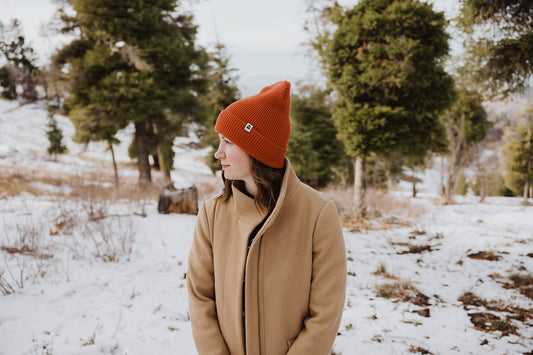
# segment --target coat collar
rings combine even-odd
[[[255,204],[254,199],[239,190],[239,189],[232,185],[232,205],[234,210],[239,218],[249,224],[258,225],[267,215],[266,211],[259,210]]]
[[[244,220],[248,223],[255,225],[258,225],[267,215],[267,213],[258,209],[254,202],[253,198],[248,196],[233,186],[232,187],[233,199],[232,203],[234,211],[236,212],[240,219]],[[285,171],[281,186],[280,193],[275,207],[262,228],[259,232],[266,229],[276,218],[285,203],[300,184],[300,181],[296,175],[289,161],[285,158]]]

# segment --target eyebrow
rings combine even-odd
[[[220,139],[224,139],[231,142],[231,140],[230,140],[226,137],[219,133],[219,137]]]

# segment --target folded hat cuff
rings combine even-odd
[[[246,122],[234,114],[230,111],[226,109],[221,112],[218,117],[215,126],[215,131],[221,134],[233,143],[242,149],[251,156],[262,163],[273,168],[282,168],[284,165],[284,160],[287,149],[276,144],[270,140],[255,128],[252,122]],[[252,125],[251,129],[249,125]]]

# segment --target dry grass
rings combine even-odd
[[[425,295],[419,291],[409,282],[397,282],[393,284],[385,283],[387,284],[376,285],[377,292],[377,296],[390,299],[391,298],[404,302],[410,302],[416,305],[421,306],[428,306],[429,297]]]
[[[500,301],[496,300],[488,301],[477,296],[471,292],[466,292],[457,299],[463,303],[463,308],[466,310],[470,310],[472,306],[477,307],[483,307],[489,310],[494,311],[501,312],[505,312],[513,314],[510,318],[517,319],[523,321],[527,319],[533,319],[533,310],[528,310],[515,306],[511,305],[507,302]]]
[[[406,243],[408,244],[408,250],[403,250],[405,251],[398,252],[398,254],[404,254],[421,253],[425,251],[431,252],[433,250],[431,245],[424,244],[418,245]]]
[[[497,255],[496,255],[494,251],[481,251],[479,252],[466,255],[470,258],[479,260],[498,261],[500,260],[501,256]]]
[[[57,198],[77,198],[87,200],[120,200],[134,201],[143,199],[156,200],[159,195],[159,190],[166,183],[161,180],[156,180],[148,186],[140,187],[136,178],[122,176],[118,190],[113,184],[113,177],[101,171],[84,173],[83,175],[37,169],[18,167],[6,167],[0,178],[0,198],[15,196],[26,193],[38,196],[45,195]]]
[[[3,295],[14,293],[23,288],[26,281],[32,276],[36,276],[38,275],[28,264],[28,257],[23,255],[15,254],[9,254],[3,258],[5,259],[0,267],[0,290]]]
[[[49,232],[51,236],[56,236],[61,234],[66,235],[71,234],[73,230],[79,222],[77,218],[77,211],[74,211],[72,207],[68,207],[66,204],[58,203],[57,210],[58,212],[56,216],[52,219],[51,223],[52,225]]]
[[[5,236],[0,242],[0,250],[1,250],[9,254],[17,254],[30,255],[38,258],[45,259],[53,257],[46,252],[50,247],[44,240],[45,229],[40,221],[30,218],[22,218],[7,222],[4,226]]]
[[[75,199],[65,204],[63,199],[54,200],[48,211],[38,218],[30,212],[18,214],[9,220],[4,221],[2,233],[0,233],[0,256],[4,257],[0,265],[0,292],[5,295],[23,289],[26,282],[37,281],[49,277],[58,277],[57,271],[62,271],[69,280],[68,259],[84,259],[91,260],[97,258],[107,262],[113,262],[129,257],[133,251],[136,233],[135,222],[130,216],[137,214],[128,212],[131,208],[135,208],[135,203],[130,203],[125,212],[123,205],[119,210],[120,214],[114,213],[114,201],[104,200],[103,201]]]
[[[81,226],[81,232],[83,239],[90,242],[88,248],[94,257],[101,259],[106,262],[117,262],[124,256],[128,258],[131,255],[136,234],[133,222],[129,219],[124,220],[118,217],[102,219],[86,223]]]
[[[114,187],[114,177],[103,170],[87,172],[82,175],[16,166],[4,166],[0,178],[0,198],[16,196],[26,193],[36,196],[44,195],[59,199],[80,199],[89,201],[120,200],[131,202],[138,201],[157,201],[159,197],[159,192],[168,182],[154,174],[152,183],[141,187],[136,177],[121,177],[119,189]],[[198,198],[200,202],[210,198],[221,190],[222,184],[219,177],[214,176],[202,176],[194,181],[198,189]],[[123,163],[129,167],[130,163]]]
[[[411,198],[405,198],[401,199],[393,197],[382,190],[369,189],[367,193],[367,202],[369,213],[377,215],[395,215],[405,217],[417,217],[422,215],[426,212],[424,208],[413,204]]]
[[[325,196],[331,199],[336,203],[343,226],[351,231],[374,229],[378,230],[401,226],[404,227],[412,224],[405,219],[419,216],[425,213],[425,209],[412,203],[410,198],[401,199],[393,197],[382,190],[378,190],[369,188],[366,195],[367,205],[367,219],[360,219],[355,217],[355,209],[353,203],[353,187],[337,187],[330,187],[320,190]]]
[[[389,274],[389,273],[385,271],[380,271],[378,268],[373,274],[377,276],[381,276],[389,279],[398,280],[399,278],[397,276]]]
[[[3,295],[7,295],[16,292],[15,286],[14,286],[12,281],[8,279],[5,275],[5,271],[0,271],[0,291]]]
[[[512,289],[517,289],[520,293],[529,298],[533,300],[533,276],[527,275],[514,274],[509,277],[512,283],[506,283],[503,288]]]
[[[51,264],[54,256],[54,247],[47,237],[45,225],[43,221],[36,219],[31,216],[24,215],[4,223],[4,235],[0,240],[0,249],[3,253],[4,260],[0,265],[0,290],[4,295],[15,292],[23,288],[26,281],[33,279],[43,278],[47,274],[46,265]]]
[[[17,212],[17,217],[3,223],[3,228],[0,232],[0,274],[0,292],[4,295],[22,290],[27,282],[39,282],[43,279],[51,277],[64,276],[69,279],[68,263],[70,259],[102,260],[106,262],[113,262],[131,257],[134,250],[136,231],[132,215],[146,215],[145,207],[153,201],[157,201],[160,189],[168,182],[158,178],[159,174],[154,174],[153,183],[141,188],[138,184],[136,176],[130,177],[121,177],[119,189],[114,187],[114,177],[108,174],[109,170],[95,171],[78,174],[17,166],[2,166],[0,170],[0,199],[27,194],[35,196],[45,196],[50,206],[38,219],[30,208]],[[213,194],[216,187],[215,176],[201,179],[199,189],[205,194]]]
[[[15,171],[13,172],[7,172],[1,175],[0,176],[0,198],[10,197],[19,195],[24,192],[37,196],[41,195],[42,191],[31,184],[32,181],[24,174],[21,172]]]
[[[501,331],[503,336],[510,334],[517,334],[516,328],[512,323],[512,321],[519,321],[528,324],[529,320],[533,318],[533,314],[531,310],[526,310],[522,308],[508,304],[502,301],[488,301],[477,296],[471,292],[467,292],[458,298],[459,301],[463,303],[463,308],[467,311],[476,308],[476,309],[483,308],[492,312],[497,312],[502,315],[503,319],[496,314],[484,312],[477,312],[469,313],[470,319],[476,329],[488,332],[496,330]]]
[[[373,274],[377,276],[381,276],[387,278],[396,280],[400,279],[398,277],[391,274],[387,272],[386,267],[384,264],[380,264],[380,265],[378,268]]]
[[[417,346],[411,345],[411,346],[409,349],[409,353],[422,354],[434,355],[431,352],[419,346]]]
[[[473,324],[475,329],[488,332],[493,331],[501,331],[503,337],[510,334],[520,335],[517,332],[515,327],[510,323],[502,319],[496,315],[491,313],[483,312],[474,312],[469,314],[470,319]]]

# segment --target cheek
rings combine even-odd
[[[251,171],[251,161],[249,156],[243,150],[241,157],[241,165],[243,169],[247,171]]]
[[[232,149],[231,153],[233,162],[234,165],[239,167],[239,170],[242,170],[243,172],[247,172],[251,171],[251,162],[249,156],[243,150],[239,149]]]

